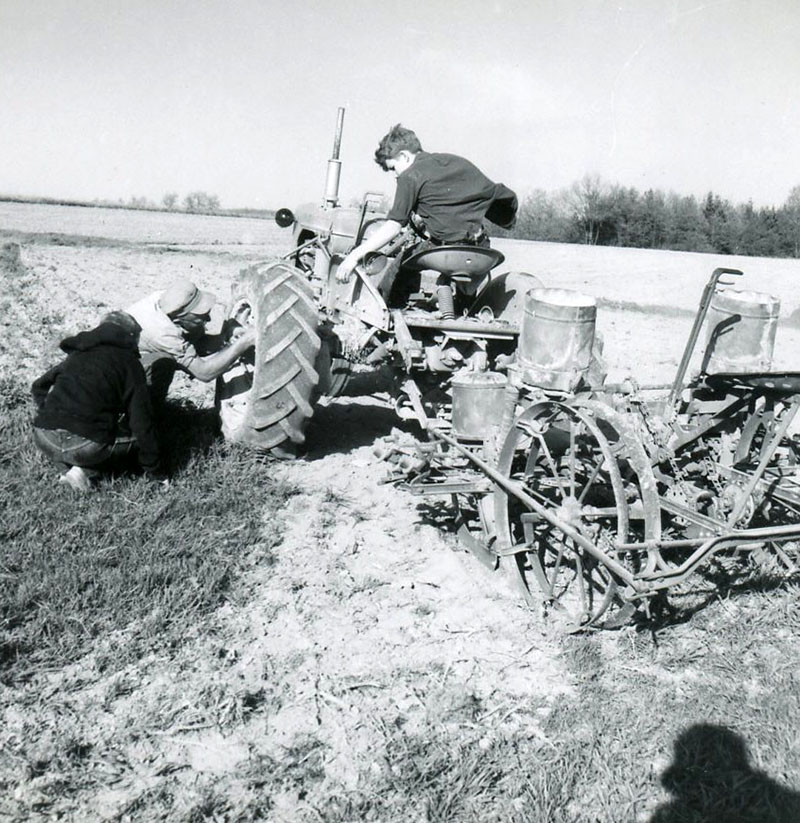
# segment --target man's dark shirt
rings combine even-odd
[[[33,425],[44,429],[62,429],[101,444],[113,444],[118,433],[118,422],[121,415],[126,415],[131,432],[138,442],[140,462],[145,469],[152,469],[158,464],[158,446],[149,394],[134,335],[119,326],[105,322],[97,327],[62,340],[61,347],[69,356],[32,383],[32,393],[38,410]]]
[[[487,177],[471,162],[455,154],[418,152],[411,166],[398,176],[394,203],[387,218],[406,226],[413,210],[424,222],[428,233],[438,242],[459,243],[469,236],[478,236],[482,230],[482,222],[488,211],[490,220],[500,211],[511,216],[500,225],[512,222],[516,207],[516,196],[502,184],[496,184]],[[500,199],[503,204],[503,210],[496,208]]]

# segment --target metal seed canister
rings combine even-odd
[[[780,306],[779,299],[771,295],[754,291],[725,290],[714,294],[709,309],[707,327],[707,338],[705,371],[709,373],[730,372],[765,372],[771,367]]]
[[[596,302],[594,298],[572,290],[545,288],[536,288],[526,294],[517,358],[524,383],[542,388],[568,392],[573,390],[587,373],[591,358],[595,332]]]
[[[505,376],[496,372],[472,372],[467,371],[456,374],[452,379],[452,435],[458,439],[469,440],[486,440],[494,427],[498,426],[502,417],[505,387],[507,381]]]

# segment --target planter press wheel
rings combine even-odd
[[[613,547],[616,541],[627,541],[629,528],[629,511],[617,458],[622,446],[618,430],[604,417],[601,405],[573,406],[554,401],[535,403],[517,418],[502,449],[497,468],[521,487],[523,491],[609,555],[619,560]],[[628,622],[636,608],[621,597],[621,581],[604,563],[514,495],[498,486],[495,492],[495,513],[499,545],[513,551],[514,570],[526,599],[532,606],[538,603],[531,590],[535,583],[541,591],[545,609],[559,614],[567,631],[601,628],[615,628]]]

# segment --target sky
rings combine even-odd
[[[372,160],[379,139],[397,122],[415,130],[425,150],[451,152],[471,159],[490,177],[525,195],[538,188],[553,192],[590,175],[644,192],[648,187],[701,197],[710,190],[733,202],[780,206],[800,180],[800,106],[796,102],[800,71],[800,1],[785,0],[404,0],[0,0],[0,194],[94,200],[145,197],[159,203],[166,192],[204,191],[218,196],[224,207],[279,208],[322,198],[339,106],[345,108],[340,196],[347,202],[369,191],[393,193],[395,183]]]

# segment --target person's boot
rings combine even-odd
[[[71,488],[80,493],[85,493],[91,491],[91,481],[90,477],[84,469],[78,466],[73,466],[59,478],[59,482],[70,486]]]

